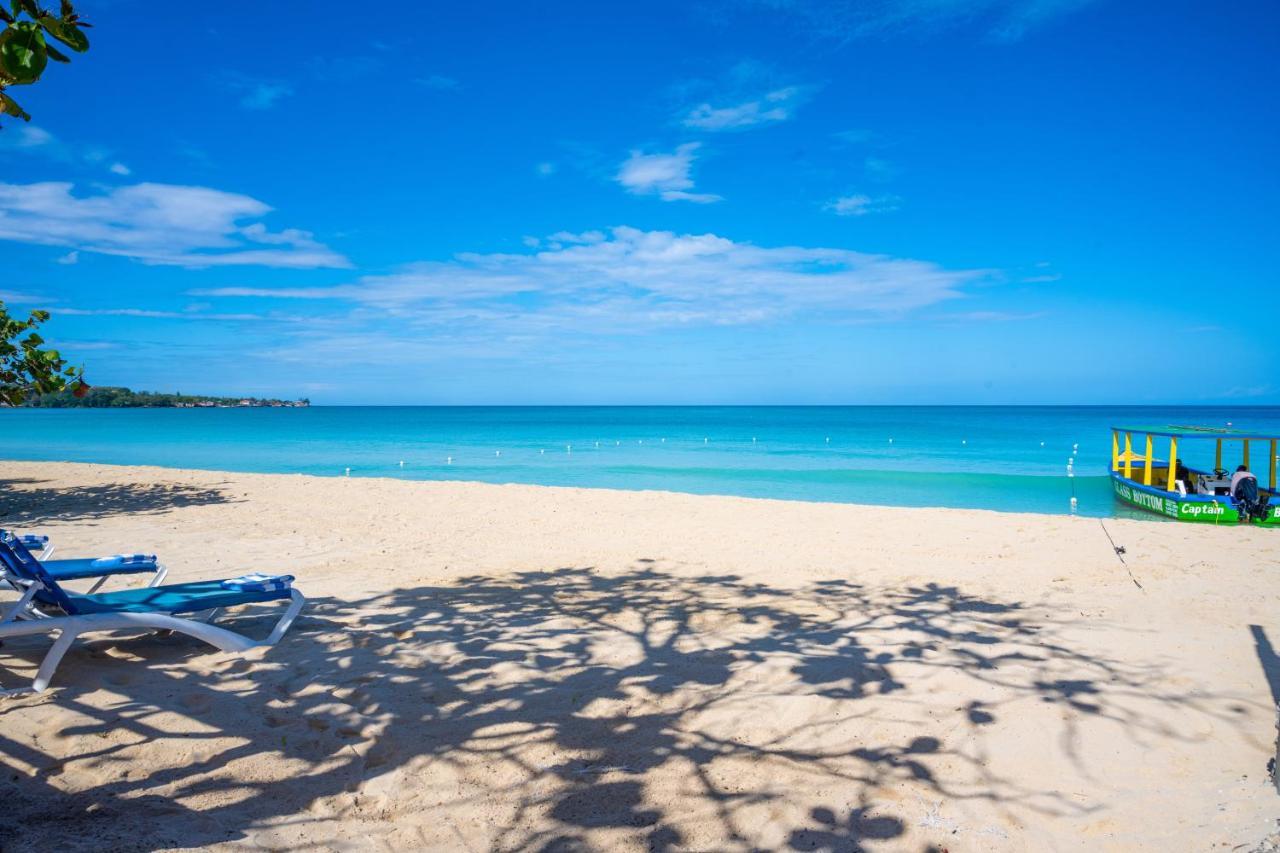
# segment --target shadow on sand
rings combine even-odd
[[[69,654],[54,694],[0,705],[0,752],[10,770],[0,782],[0,831],[8,849],[46,849],[87,837],[112,850],[196,846],[243,839],[273,849],[338,846],[569,851],[626,845],[651,849],[935,850],[917,827],[1001,834],[1001,827],[959,827],[916,806],[981,801],[1011,815],[1078,815],[1090,808],[1059,792],[1051,778],[1032,788],[997,774],[982,757],[983,734],[1027,707],[1053,706],[1057,728],[1042,735],[1070,752],[1074,718],[1103,717],[1152,745],[1181,737],[1147,709],[1180,706],[1230,719],[1206,698],[1162,692],[1159,672],[1088,655],[1062,639],[1068,624],[1018,603],[977,598],[949,585],[877,590],[841,580],[787,590],[728,576],[676,575],[646,560],[620,575],[576,567],[461,580],[348,600],[316,599],[285,640],[258,663],[203,657],[197,644],[178,637],[102,641]],[[12,715],[50,712],[55,702],[59,724],[34,743],[9,738]],[[929,683],[944,684],[945,719],[893,726],[922,711]],[[0,649],[0,682],[22,665],[39,649]],[[106,713],[81,699],[101,689],[118,698]],[[262,630],[270,613],[240,625]],[[147,755],[147,773],[131,762]]]
[[[20,519],[25,526],[64,520],[87,521],[113,516],[161,513],[183,507],[238,502],[225,489],[177,483],[111,483],[72,487],[47,485],[50,481],[27,478],[0,478],[0,527],[8,519]]]

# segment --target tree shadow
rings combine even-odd
[[[1070,749],[1076,717],[1105,718],[1144,743],[1191,738],[1170,727],[1162,712],[1176,708],[1236,723],[1210,696],[1173,694],[1161,686],[1162,669],[1118,662],[1075,648],[1064,636],[1072,624],[1019,603],[988,600],[941,583],[889,590],[841,580],[783,589],[729,575],[688,577],[646,561],[618,575],[577,567],[473,577],[345,600],[316,598],[283,643],[255,662],[203,655],[200,645],[182,637],[103,640],[72,652],[57,675],[58,692],[0,705],[0,751],[12,773],[0,781],[0,831],[12,849],[36,849],[91,836],[104,847],[135,849],[204,845],[240,839],[279,849],[343,844],[519,850],[584,850],[619,845],[674,849],[922,849],[928,840],[902,806],[908,799],[982,804],[1013,817],[1083,814],[1090,808],[1054,789],[1000,776],[982,757],[982,738],[1010,718],[1052,705],[1057,737]],[[39,646],[15,642],[0,651],[0,682],[34,661]],[[940,700],[955,709],[945,720],[924,716],[926,689],[937,679],[948,687]],[[58,721],[19,741],[15,715],[47,714]],[[240,628],[263,631],[273,613],[243,619]],[[100,819],[103,808],[129,814],[127,827]]]
[[[120,515],[157,514],[184,507],[240,502],[221,486],[199,486],[176,482],[136,483],[108,483],[85,486],[52,486],[50,481],[31,478],[0,478],[0,517],[5,523],[30,525],[65,520],[85,521]]]
[[[1264,629],[1257,625],[1250,625],[1249,629],[1255,643],[1255,650],[1269,688],[1272,699],[1276,706],[1280,708],[1280,658],[1277,654]]]

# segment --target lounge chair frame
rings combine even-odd
[[[290,603],[267,637],[259,641],[210,623],[217,610],[203,612],[205,619],[180,617],[164,612],[142,613],[133,612],[62,615],[41,614],[38,618],[11,619],[8,613],[0,623],[0,641],[9,638],[57,632],[57,637],[41,662],[31,685],[0,690],[0,698],[43,692],[47,689],[59,664],[75,640],[85,633],[124,630],[167,631],[185,634],[229,653],[242,654],[252,649],[275,645],[288,630],[307,600],[298,589],[290,589]],[[38,592],[47,588],[38,581],[20,581],[25,588],[19,606],[13,609],[32,612],[31,603]]]

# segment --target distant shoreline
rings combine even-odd
[[[227,397],[208,395],[186,395],[179,393],[137,391],[117,386],[91,387],[82,397],[68,391],[33,396],[17,408],[88,408],[92,409],[113,408],[305,408],[310,406],[309,399],[286,400],[277,398]]]

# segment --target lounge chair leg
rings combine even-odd
[[[273,645],[279,641],[288,630],[305,604],[306,600],[302,593],[296,589],[291,589],[291,602],[288,608],[267,638],[263,641],[262,645]]]
[[[294,588],[290,593],[290,604],[265,640],[256,642],[247,637],[207,623],[160,613],[126,613],[45,618],[7,622],[0,621],[0,638],[58,631],[58,635],[39,667],[31,686],[0,690],[0,698],[41,692],[48,688],[53,675],[68,649],[81,634],[94,631],[145,630],[180,632],[227,652],[239,654],[254,648],[275,645],[288,630],[305,604],[306,598]]]
[[[0,698],[17,696],[33,693],[40,693],[47,689],[54,673],[64,656],[79,635],[79,633],[64,629],[59,630],[59,635],[42,661],[39,667],[31,685],[22,687],[0,690]]]
[[[40,665],[33,683],[33,692],[40,693],[48,687],[52,677],[63,657],[79,635],[63,629]]]
[[[33,585],[27,586],[19,600],[13,607],[8,610],[0,620],[0,625],[14,620],[26,610],[29,604],[36,594],[37,588]]]
[[[155,587],[161,584],[167,575],[167,568],[162,565],[158,565],[155,573],[148,585],[150,587]]]

